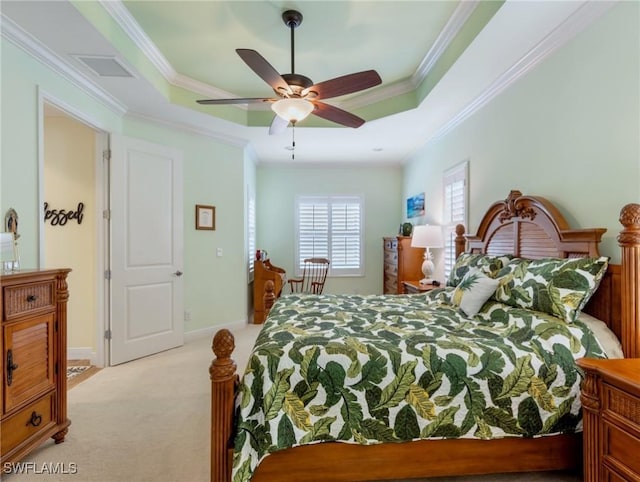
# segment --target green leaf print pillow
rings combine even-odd
[[[492,278],[504,267],[506,266],[513,257],[509,255],[496,256],[479,253],[461,253],[457,259],[451,271],[447,282],[447,286],[456,287],[469,271],[474,268],[478,269],[486,275]]]
[[[500,281],[494,297],[497,301],[516,307],[520,307],[550,314],[568,322],[573,322],[577,317],[597,288],[608,267],[608,257],[596,258],[548,258],[536,260],[514,259],[498,273]]]

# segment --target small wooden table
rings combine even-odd
[[[439,287],[429,284],[422,284],[418,281],[403,281],[403,290],[404,294],[414,294],[428,292]]]
[[[577,361],[578,365],[585,371],[586,377],[582,385],[583,424],[584,482],[615,481],[640,481],[640,359],[611,359],[605,360],[584,358]]]

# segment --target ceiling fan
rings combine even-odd
[[[242,104],[270,102],[276,115],[271,123],[269,134],[276,134],[285,130],[289,123],[294,125],[311,114],[342,125],[355,128],[360,127],[365,121],[356,115],[321,101],[327,99],[361,91],[380,84],[382,79],[374,69],[342,76],[314,84],[311,79],[303,75],[295,73],[294,43],[294,31],[302,22],[303,16],[299,11],[287,10],[282,15],[284,23],[291,29],[291,73],[281,75],[257,51],[249,49],[236,49],[237,53],[247,65],[273,89],[277,97],[273,98],[242,98],[197,100],[199,104],[209,105],[232,104]]]

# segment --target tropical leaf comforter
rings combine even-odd
[[[452,287],[414,296],[288,295],[277,300],[257,340],[241,383],[237,403],[238,416],[233,473],[234,482],[249,480],[260,460],[275,451],[299,445],[325,441],[370,444],[430,438],[469,438],[532,437],[582,430],[579,397],[580,376],[573,361],[577,358],[606,356],[590,330],[579,321],[569,324],[545,314],[490,301],[475,318],[466,318],[451,303]]]

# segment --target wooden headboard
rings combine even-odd
[[[497,255],[508,254],[527,259],[538,259],[548,257],[570,258],[571,257],[600,256],[598,245],[606,229],[602,228],[584,229],[571,229],[563,216],[552,203],[542,197],[524,196],[518,190],[512,190],[504,201],[499,201],[490,206],[481,221],[476,235],[466,235],[462,224],[456,227],[456,255],[465,251]],[[620,339],[627,357],[640,356],[640,205],[626,205],[621,212],[620,220],[624,228],[618,239],[623,249],[621,265],[611,264],[597,291],[583,311],[604,321]]]
[[[512,190],[506,200],[494,203],[485,214],[475,236],[466,235],[467,251],[496,255],[511,254],[517,257],[532,259],[551,257],[567,258],[572,257],[599,256],[598,245],[606,229],[602,228],[588,229],[570,229],[565,219],[552,203],[542,197],[524,196],[518,190]]]

